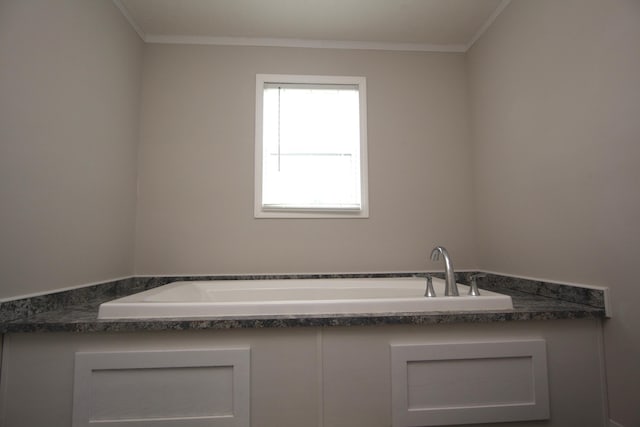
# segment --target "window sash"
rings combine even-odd
[[[363,77],[303,76],[257,75],[256,80],[256,190],[255,217],[368,217],[368,209],[366,173],[366,108],[365,81]],[[281,121],[281,116],[274,119],[272,110],[270,118],[264,119],[269,107],[265,105],[265,93],[270,89],[296,89],[317,91],[324,90],[338,91],[346,94],[350,91],[355,92],[355,120],[353,146],[348,148],[331,146],[329,150],[320,149],[313,147],[306,151],[300,147],[288,148],[284,150],[269,147],[268,137],[265,133],[274,133],[274,129],[267,129],[266,121]],[[329,197],[321,195],[320,199],[302,198],[291,201],[276,196],[271,192],[274,176],[278,176],[294,187],[298,185],[295,173],[270,175],[266,173],[274,166],[268,163],[276,156],[282,162],[298,157],[298,164],[305,164],[304,157],[314,160],[306,167],[317,166],[316,182],[309,181],[301,186],[308,185],[321,193],[321,189],[326,186],[322,179],[334,179],[333,188],[339,190]],[[345,173],[351,170],[351,177],[335,177],[340,169]],[[343,187],[336,185],[340,182],[350,182],[352,187],[344,191]],[[307,188],[298,188],[299,195],[305,193]],[[340,197],[334,197],[336,193],[340,193]],[[328,169],[326,173],[321,170]]]

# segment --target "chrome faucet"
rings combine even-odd
[[[484,273],[475,273],[477,274],[472,274],[470,277],[470,288],[468,294],[468,295],[473,296],[480,296],[480,293],[478,289],[477,283],[477,279],[481,278],[485,278],[488,276]]]
[[[426,287],[424,296],[429,298],[436,297],[436,294],[433,287],[432,277],[431,274],[427,274],[426,277]]]
[[[445,263],[445,296],[459,296],[458,289],[455,280],[455,276],[451,259],[446,249],[441,246],[436,246],[432,251],[430,257],[432,261],[438,261],[441,253]]]

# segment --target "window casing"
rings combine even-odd
[[[255,218],[368,218],[366,127],[366,81],[363,77],[271,75],[258,74],[256,78],[256,141],[255,164]]]

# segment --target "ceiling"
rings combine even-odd
[[[465,52],[508,4],[510,0],[113,0],[144,41],[152,43],[173,43],[316,47]]]

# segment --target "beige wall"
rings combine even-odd
[[[429,251],[437,244],[445,245],[451,252],[457,268],[475,268],[467,110],[468,106],[464,55],[308,49],[156,45],[145,47],[143,79],[136,256],[136,274],[194,274],[386,271],[418,270],[443,267],[426,262]],[[350,75],[367,77],[370,219],[253,219],[254,165],[255,75],[259,73]]]
[[[62,1],[34,1],[0,0],[0,298],[47,291],[133,274],[133,243],[135,208],[136,145],[138,136],[139,86],[142,43],[111,1],[66,0]]]
[[[110,1],[65,0],[56,2],[0,0],[0,298],[53,290],[133,274],[395,271],[441,267],[425,262],[430,247],[441,243],[451,250],[457,269],[479,268],[520,275],[607,286],[613,289],[614,317],[604,324],[612,418],[628,427],[640,423],[632,397],[640,394],[639,290],[634,264],[640,257],[640,191],[640,143],[640,4],[635,0],[514,0],[468,55],[267,48],[151,45],[144,46]],[[367,76],[371,218],[364,220],[254,220],[253,215],[254,85],[256,73],[342,74]],[[139,175],[137,232],[133,231],[136,212],[136,171]],[[141,114],[139,118],[140,72],[143,78]]]
[[[634,396],[640,395],[640,334],[637,328],[640,322],[637,264],[640,259],[640,119],[640,2],[633,0],[602,1],[598,0],[530,1],[514,0],[468,55],[472,131],[479,263],[482,268],[511,274],[606,286],[612,289],[614,318],[605,323],[605,343],[612,419],[626,426],[640,425],[640,416]]]

